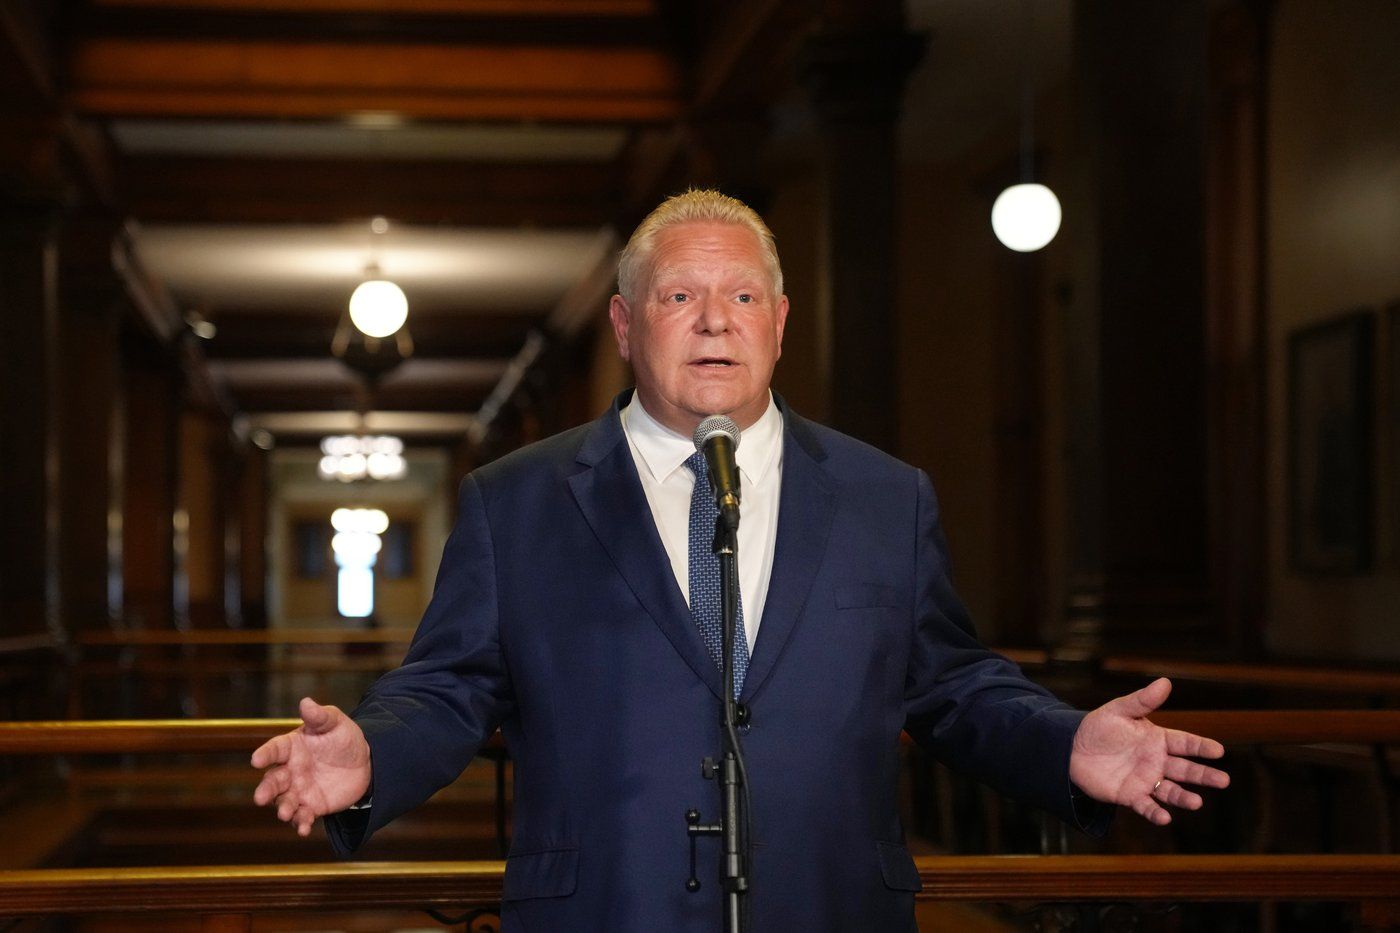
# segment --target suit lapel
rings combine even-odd
[[[576,461],[589,467],[569,477],[570,488],[586,520],[631,590],[680,655],[718,699],[720,695],[720,673],[710,657],[677,584],[637,474],[635,463],[620,424],[619,411],[626,398],[625,393],[593,428],[581,447]]]
[[[798,621],[825,552],[836,504],[834,483],[820,463],[826,453],[804,420],[790,412],[781,398],[777,399],[785,421],[782,479],[776,540],[769,590],[754,649],[740,697],[745,703],[758,691],[772,671]]]

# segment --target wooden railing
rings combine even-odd
[[[1164,658],[1160,656],[1110,655],[1097,661],[1093,668],[1097,673],[1121,677],[1150,679],[1165,675],[1175,680],[1230,687],[1261,687],[1310,693],[1400,699],[1400,670],[1380,670],[1364,668],[1266,662],[1238,662]],[[997,648],[996,650],[1031,673],[1045,669],[1051,664],[1050,651],[1033,648]]]
[[[28,870],[0,872],[0,916],[157,912],[233,913],[369,909],[444,910],[494,906],[500,903],[505,862],[416,862]],[[914,859],[923,884],[920,900],[1079,902],[1083,901],[1393,901],[1400,898],[1400,855],[1183,855],[1077,856],[927,856]]]
[[[1400,697],[1400,672],[1344,668],[1262,663],[1235,663],[1164,659],[1156,657],[1112,656],[1103,660],[1100,669],[1103,673],[1135,677],[1167,676],[1177,680],[1236,686],[1265,687],[1287,690],[1383,697]]]
[[[0,872],[0,916],[150,912],[183,912],[218,918],[218,929],[250,930],[252,912],[349,910],[371,908],[414,910],[491,909],[500,902],[503,862],[489,861],[29,870]],[[1357,903],[1378,925],[1400,914],[1400,855],[1075,856],[930,856],[916,859],[927,900],[1067,902],[1102,901],[1343,901]],[[298,719],[0,722],[0,756],[186,752],[247,752],[270,737],[298,726]],[[1163,725],[1214,736],[1227,744],[1290,745],[1329,743],[1400,744],[1400,710],[1293,710],[1285,711],[1176,711],[1152,717]],[[495,735],[490,753],[499,759],[502,745]]]
[[[281,718],[197,720],[111,720],[0,722],[0,755],[64,755],[118,753],[249,751],[271,737],[301,725],[299,719]],[[1400,744],[1400,710],[1248,710],[1240,711],[1163,711],[1150,717],[1160,725],[1210,736],[1226,744],[1270,745],[1332,743]],[[503,747],[498,733],[486,747]]]
[[[123,648],[164,646],[197,647],[243,645],[342,645],[353,644],[406,645],[412,640],[415,630],[407,627],[363,630],[330,628],[223,629],[98,631],[80,633],[75,640],[80,647],[116,647]]]
[[[1138,677],[1170,676],[1178,679],[1226,685],[1259,686],[1336,693],[1400,696],[1400,671],[1266,662],[1223,662],[1128,655],[1109,655],[1095,665],[1101,673]],[[407,626],[382,629],[304,628],[88,631],[79,633],[73,641],[80,648],[132,648],[166,646],[193,647],[248,645],[407,645],[415,632]],[[1050,652],[1033,648],[999,648],[1001,653],[1028,669],[1042,668],[1050,664]],[[0,640],[0,653],[56,647],[48,635],[34,635]]]

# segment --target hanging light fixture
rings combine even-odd
[[[366,479],[386,481],[402,479],[407,474],[407,465],[403,453],[403,443],[399,438],[390,436],[373,436],[344,435],[325,437],[320,444],[322,455],[318,465],[318,473],[322,479],[339,481],[348,483]]]
[[[1061,224],[1062,214],[1060,203],[1053,191],[1044,185],[1036,183],[1021,183],[1006,188],[993,203],[991,221],[996,237],[1007,247],[1018,252],[1032,252],[1043,248],[1054,238]]]
[[[1055,236],[1060,228],[1062,213],[1059,200],[1047,186],[1033,181],[1033,123],[1034,101],[1033,69],[1031,59],[1034,6],[1028,1],[1025,5],[1021,89],[1021,183],[1008,186],[995,200],[991,214],[993,231],[1000,242],[1010,249],[1020,252],[1034,252],[1046,246]]]
[[[406,321],[408,310],[407,298],[401,288],[393,282],[379,277],[379,269],[372,265],[366,269],[366,279],[353,292],[349,301],[349,313],[352,323],[367,336],[375,338],[385,338],[399,330]]]
[[[366,336],[379,339],[392,335],[402,327],[407,318],[408,302],[403,290],[395,283],[381,276],[377,260],[382,235],[387,233],[390,225],[387,217],[377,216],[370,220],[370,258],[365,270],[365,279],[353,292],[349,301],[349,315],[352,322]]]

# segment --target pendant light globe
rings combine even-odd
[[[365,335],[375,338],[386,338],[400,329],[406,320],[408,309],[407,299],[401,288],[391,281],[380,279],[370,279],[360,284],[352,294],[349,303],[349,312],[352,323]]]
[[[1049,188],[1036,182],[1011,185],[999,195],[992,207],[991,220],[994,232],[1000,242],[1010,249],[1020,252],[1034,252],[1046,246],[1055,236],[1060,228],[1062,213],[1059,200]]]

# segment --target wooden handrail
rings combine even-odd
[[[193,719],[95,720],[0,722],[0,755],[247,751],[273,736],[298,727],[299,718],[251,719]],[[1154,714],[1152,719],[1159,724],[1216,738],[1226,744],[1289,745],[1331,743],[1400,744],[1400,710],[1248,710],[1244,711],[1171,711]],[[498,733],[487,747],[503,747]]]
[[[85,647],[209,646],[268,645],[409,644],[416,629],[405,627],[367,630],[326,628],[286,629],[252,629],[246,630],[224,629],[99,631],[84,632],[76,635],[76,643]]]
[[[90,754],[117,753],[250,751],[271,737],[299,726],[301,719],[242,719],[196,720],[153,719],[149,720],[96,720],[0,722],[0,755]]]
[[[1163,727],[1179,729],[1214,738],[1225,744],[1282,745],[1329,743],[1400,744],[1400,710],[1257,710],[1193,711],[1161,711],[1149,717]]]
[[[176,867],[41,869],[0,872],[0,916],[165,911],[220,913],[224,912],[492,907],[500,902],[504,861],[447,861]],[[1400,899],[1400,855],[1182,855],[1072,856],[931,856],[914,859],[924,886],[920,900],[1035,901],[1143,900],[1203,901]]]
[[[0,637],[0,656],[6,655],[27,653],[37,651],[58,651],[63,647],[62,643],[47,632]]]
[[[504,862],[367,862],[363,863],[17,870],[0,872],[0,916],[89,913],[142,912],[155,910],[210,912],[277,910],[281,911],[490,906],[500,903]]]
[[[36,721],[0,722],[0,755],[44,755],[185,752],[248,752],[272,737],[299,727],[302,720],[295,718],[189,719]],[[498,732],[487,744],[488,749],[504,748]]]
[[[1150,677],[1165,676],[1181,680],[1247,686],[1260,686],[1337,693],[1371,695],[1400,695],[1400,672],[1276,664],[1249,664],[1166,659],[1155,657],[1122,656],[1104,658],[1100,668],[1104,673]]]
[[[932,856],[915,858],[924,886],[921,899],[1074,901],[1089,900],[1286,900],[1400,898],[1400,856],[1394,855],[1132,855],[1008,856]]]
[[[76,669],[83,678],[128,676],[194,679],[206,679],[247,674],[279,675],[284,674],[378,673],[398,667],[402,660],[402,652],[306,657],[277,661],[257,659],[220,659],[199,657],[159,659],[141,658],[126,662],[115,660],[92,661],[86,660],[79,662]]]
[[[1138,677],[1167,676],[1182,680],[1238,686],[1258,686],[1366,696],[1385,695],[1400,696],[1400,671],[1362,670],[1339,667],[1318,667],[1272,663],[1234,663],[1126,655],[1104,657],[1097,667],[1102,673]],[[271,645],[408,645],[416,629],[404,626],[372,630],[329,628],[285,629],[223,629],[91,631],[77,633],[75,643],[81,647],[140,647],[173,646],[187,647]],[[0,639],[0,654],[59,647],[48,634]],[[1040,648],[1002,648],[997,650],[1018,664],[1031,669],[1044,668],[1050,661],[1050,653]]]

